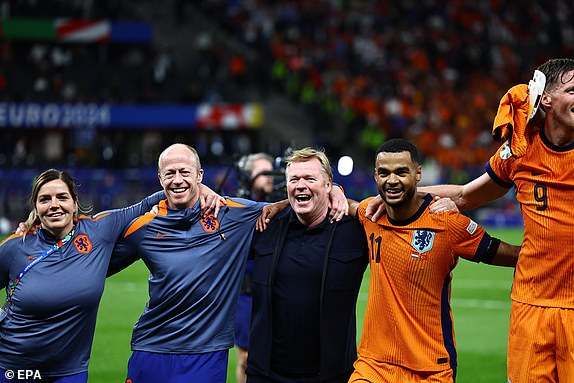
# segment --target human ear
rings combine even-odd
[[[540,103],[544,108],[548,108],[551,107],[552,101],[552,97],[549,92],[544,91],[542,95]]]

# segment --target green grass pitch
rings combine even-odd
[[[506,381],[505,364],[510,306],[509,294],[512,281],[513,270],[509,268],[500,268],[461,260],[454,272],[451,303],[453,307],[459,364],[457,382],[463,383],[500,382]],[[100,307],[89,372],[89,383],[101,383],[124,382],[127,362],[130,354],[129,345],[131,329],[144,307],[147,300],[147,270],[141,261],[108,280]],[[522,240],[522,230],[488,230],[491,234],[513,244],[520,244]],[[361,326],[367,295],[368,273],[366,273],[358,304],[358,325]],[[235,351],[230,349],[228,382],[234,383]]]

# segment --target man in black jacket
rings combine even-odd
[[[289,206],[274,219],[263,233],[256,233],[251,247],[254,260],[253,289],[253,310],[247,371],[247,383],[317,383],[321,382],[346,383],[353,370],[353,363],[356,359],[356,302],[363,276],[368,260],[366,239],[363,229],[356,219],[346,216],[340,221],[331,223],[328,215],[329,195],[332,185],[332,171],[325,153],[310,148],[294,151],[287,161],[286,177]]]

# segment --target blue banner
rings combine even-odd
[[[98,127],[102,128],[111,127],[147,127],[151,126],[180,127],[186,126],[193,127],[196,123],[196,106],[114,106],[106,104],[63,104],[49,103],[45,104],[33,103],[0,103],[0,127],[25,128],[45,128],[52,127],[69,128]]]
[[[137,43],[148,44],[152,42],[153,36],[153,31],[150,24],[139,22],[121,22],[115,21],[111,23],[110,43]]]
[[[66,128],[91,126],[92,127],[104,127],[112,125],[112,109],[109,105],[87,104],[63,104],[49,103],[45,104],[35,103],[0,103],[0,127],[28,128],[62,127]]]
[[[260,127],[262,123],[262,109],[260,104],[231,104],[165,105],[161,104],[141,105],[80,104],[38,103],[0,103],[0,127],[7,128],[79,128],[86,127],[109,128],[123,128],[170,127],[182,128],[182,127],[235,129],[256,128]]]

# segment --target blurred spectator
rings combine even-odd
[[[267,71],[278,87],[304,104],[321,103],[324,98],[334,94],[339,102],[338,108],[329,110],[335,120],[340,116],[350,134],[345,136],[344,146],[353,141],[370,149],[380,137],[407,137],[423,148],[425,156],[437,158],[440,166],[446,168],[445,174],[461,171],[475,173],[484,163],[484,152],[492,152],[497,144],[490,140],[479,145],[473,139],[489,128],[500,97],[513,84],[528,81],[534,68],[548,57],[569,57],[574,41],[574,28],[567,17],[573,15],[573,5],[560,0],[542,1],[531,0],[524,4],[513,4],[494,1],[475,3],[452,1],[397,2],[393,3],[369,2],[296,2],[288,1],[227,3],[213,0],[203,0],[196,6],[250,46],[259,48],[261,57],[272,56],[273,64]],[[426,141],[433,136],[440,141],[437,148],[436,141]],[[341,145],[336,139],[330,145]]]
[[[0,98],[1,102],[131,103],[168,103],[245,102],[246,94],[258,94],[263,102],[270,92],[281,92],[308,111],[316,144],[328,147],[331,154],[355,147],[365,158],[356,162],[370,165],[371,153],[384,138],[405,137],[413,141],[436,166],[439,182],[452,183],[478,175],[497,144],[488,133],[500,98],[511,85],[528,82],[535,67],[550,57],[571,57],[574,44],[574,5],[564,0],[527,0],[523,4],[491,0],[483,2],[425,0],[406,2],[350,1],[264,1],[175,0],[179,28],[197,28],[187,42],[165,41],[148,45],[68,44],[0,39]],[[162,129],[109,131],[87,128],[68,130],[17,129],[0,127],[3,138],[0,166],[24,168],[56,163],[61,167],[98,167],[113,168],[150,166],[158,143],[176,139],[195,145],[209,164],[228,163],[231,155],[269,149],[260,145],[251,133],[236,134],[214,130]],[[104,1],[18,0],[2,3],[2,14],[8,17],[134,19],[136,4],[125,0]],[[210,22],[213,29],[193,26],[183,12],[198,14]],[[180,62],[184,50],[188,52],[189,62]],[[260,92],[246,92],[251,87]],[[222,33],[230,38],[222,41]]]

